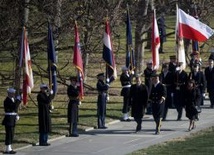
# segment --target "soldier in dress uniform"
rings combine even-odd
[[[80,102],[79,99],[79,88],[77,82],[77,77],[75,76],[71,76],[70,79],[70,84],[67,89],[67,94],[69,98],[69,102],[67,110],[67,121],[69,124],[69,133],[68,137],[76,137],[80,136],[78,134],[77,124],[78,126],[78,119],[79,107],[78,107]]]
[[[165,100],[167,96],[166,88],[159,80],[159,75],[155,73],[153,74],[152,75],[152,86],[151,93],[149,97],[149,100],[151,100],[152,106],[152,111],[154,120],[156,124],[156,127],[155,134],[160,134],[161,123],[163,115],[164,110]]]
[[[15,154],[16,152],[12,149],[12,145],[14,136],[15,126],[18,119],[19,121],[19,118],[18,113],[17,115],[19,105],[21,102],[21,97],[19,96],[15,97],[16,90],[13,88],[8,88],[7,91],[8,95],[4,101],[4,109],[5,115],[2,124],[3,125],[5,126],[5,133],[6,131],[5,138],[5,142],[6,148],[4,154]]]
[[[200,90],[200,94],[201,98],[200,96],[201,101],[199,105],[197,106],[204,105],[205,90],[206,88],[206,81],[204,73],[201,71],[200,71],[199,67],[200,69],[200,65],[199,63],[195,63],[192,67],[192,72],[189,73],[189,79],[193,79],[195,82],[195,86]]]
[[[162,70],[159,76],[160,78],[160,82],[165,85],[167,92],[167,96],[165,102],[165,106],[163,116],[163,121],[167,119],[166,118],[168,111],[169,108],[172,108],[173,104],[172,106],[172,93],[174,92],[173,89],[173,76],[172,72],[170,72],[168,68],[169,68],[169,67],[168,63],[164,63],[162,66]]]
[[[142,84],[141,78],[140,76],[136,76],[136,84],[133,84],[131,87],[130,91],[131,107],[131,114],[134,119],[136,122],[137,123],[136,132],[139,132],[141,130],[142,126],[141,127],[142,121],[142,119],[145,113],[145,108],[147,107],[148,99],[148,90],[146,85]]]
[[[120,81],[122,86],[121,95],[122,97],[123,95],[123,109],[122,107],[123,119],[121,120],[126,121],[130,121],[129,116],[130,106],[129,108],[130,102],[130,89],[132,81],[132,75],[130,75],[127,67],[125,66],[123,66],[122,69],[122,73],[120,77]]]
[[[53,90],[49,90],[48,86],[45,84],[41,84],[40,87],[40,91],[37,96],[38,106],[38,115],[39,133],[39,145],[42,146],[48,146],[51,144],[49,143],[48,142],[48,135],[51,131],[51,117],[50,113],[51,105],[51,101],[53,98]]]
[[[211,54],[208,61],[209,65],[210,66],[206,67],[204,73],[205,71],[205,76],[207,83],[207,90],[211,104],[210,107],[213,108],[214,108],[214,66],[213,68],[214,64],[214,55],[212,54]]]
[[[148,63],[147,61],[147,66],[144,71],[144,72],[145,81],[144,79],[145,82],[146,87],[147,85],[149,96],[151,91],[152,86],[151,75],[154,73],[156,73],[156,70],[152,70],[154,69],[152,67],[153,63],[151,59]],[[149,102],[148,104],[148,108],[147,106],[146,114],[152,114],[151,104]]]
[[[188,76],[186,72],[186,71],[183,70],[182,65],[184,63],[180,62],[179,61],[177,69],[176,70],[174,77],[174,88],[175,86],[174,101],[175,107],[178,113],[177,120],[180,121],[182,117],[183,110],[184,104],[184,91],[188,80]]]
[[[97,106],[97,117],[98,117],[97,121],[98,125],[98,129],[106,129],[107,127],[105,125],[106,108],[107,98],[107,93],[109,86],[109,84],[104,82],[104,73],[101,73],[97,75],[97,79],[98,79],[97,83],[96,87],[97,86],[98,95]],[[107,82],[109,82],[108,79]]]
[[[174,74],[176,70],[177,64],[176,60],[176,56],[174,55],[168,57],[170,58],[169,66],[168,70],[171,72],[173,73],[171,74]]]
[[[165,19],[163,15],[157,20],[157,21],[160,37],[160,44],[159,53],[164,53],[163,48],[163,43],[166,42],[166,30]]]

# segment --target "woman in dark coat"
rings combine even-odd
[[[67,90],[67,94],[69,98],[69,100],[67,115],[69,126],[69,135],[67,136],[72,137],[77,137],[79,136],[78,133],[77,125],[78,123],[79,105],[79,88],[77,86],[77,77],[73,76],[71,77],[70,78],[71,84],[69,85]]]
[[[161,123],[163,116],[164,108],[165,104],[165,100],[167,96],[167,94],[166,87],[161,83],[160,83],[159,79],[159,75],[154,73],[152,76],[152,86],[151,93],[149,99],[151,100],[152,106],[153,117],[156,124],[156,129],[155,134],[160,134]]]
[[[39,132],[39,145],[42,146],[48,146],[51,144],[47,143],[48,139],[48,133],[52,132],[51,131],[51,123],[50,110],[52,95],[52,91],[49,92],[48,89],[47,85],[43,84],[41,84],[40,87],[40,91],[37,96],[38,106],[38,114]],[[47,93],[51,93],[49,94]]]
[[[134,119],[135,120],[137,124],[136,131],[137,132],[141,130],[142,119],[145,113],[145,108],[147,107],[148,99],[148,90],[146,85],[142,84],[140,76],[137,76],[136,79],[136,84],[133,84],[131,87],[130,91],[131,107],[131,114]]]
[[[200,91],[195,85],[195,81],[193,80],[189,80],[188,83],[187,87],[184,94],[185,94],[185,103],[186,117],[189,118],[190,121],[188,130],[190,131],[196,127],[195,122],[195,121],[198,117],[198,112],[196,108],[196,106],[200,106],[200,100],[201,94],[200,96]]]

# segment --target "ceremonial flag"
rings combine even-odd
[[[202,42],[207,40],[208,39],[212,36],[214,32],[213,29],[208,26],[192,16],[191,16],[187,14],[182,10],[178,8],[177,14],[179,30],[178,33],[179,37],[183,38],[183,37],[188,39],[192,39],[193,40]]]
[[[106,79],[107,77],[110,81],[108,82],[111,82],[116,79],[117,75],[116,68],[116,66],[113,53],[111,41],[110,36],[110,26],[108,20],[106,20],[105,27],[105,29],[103,41],[104,44],[103,49],[103,58],[106,63]]]
[[[156,16],[156,11],[154,8],[154,12],[152,26],[152,54],[153,68],[154,70],[158,70],[159,66],[159,56],[160,40],[159,32],[158,28]]]
[[[22,38],[21,43],[20,62],[20,66],[21,68],[23,64],[23,86],[22,90],[23,96],[23,104],[26,105],[28,101],[27,99],[27,95],[31,93],[31,91],[34,86],[34,82],[32,69],[31,64],[31,59],[30,54],[29,45],[27,37],[27,33],[25,27],[23,27]]]
[[[129,68],[130,71],[133,71],[135,68],[135,59],[133,47],[132,42],[132,38],[131,23],[130,18],[128,4],[127,7],[127,13],[126,28],[126,67]]]
[[[183,31],[179,25],[180,25],[179,22],[179,10],[177,5],[176,4],[177,12],[176,23],[175,34],[176,32],[175,37],[176,37],[177,55],[177,60],[178,62],[182,62],[182,69],[185,69],[186,67],[186,59],[184,45],[183,37],[182,36],[184,35],[178,35],[183,33],[181,32]]]
[[[84,80],[83,64],[82,56],[81,51],[80,42],[78,29],[77,24],[77,22],[75,22],[75,28],[74,26],[75,34],[75,39],[74,50],[73,63],[77,69],[77,74],[79,85],[80,97],[79,95],[80,99],[83,99],[84,93],[83,78]]]
[[[49,86],[51,90],[52,88],[54,95],[57,93],[57,71],[56,58],[56,54],[54,45],[52,29],[50,24],[48,22],[48,47],[47,51],[48,57],[48,68],[49,82]]]

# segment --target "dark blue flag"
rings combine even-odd
[[[57,93],[57,73],[56,58],[56,54],[54,44],[53,37],[52,28],[51,30],[51,26],[48,22],[48,47],[47,51],[48,57],[48,68],[49,82],[49,86],[51,90],[52,88],[54,95]]]

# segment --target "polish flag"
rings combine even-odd
[[[189,15],[184,12],[183,10],[179,9],[178,10],[178,14],[179,30],[179,37],[183,37],[189,39],[202,42],[207,40],[208,39],[212,36],[214,32],[212,28],[211,28],[205,24],[201,22],[192,16]]]
[[[177,34],[175,34],[176,44],[177,60],[178,62],[182,62],[182,69],[185,69],[186,67],[186,58],[185,54],[184,41],[182,36],[179,36],[179,32],[181,32],[183,31],[178,29],[180,28],[179,25],[179,10],[177,4],[176,6],[177,14],[176,25],[175,29],[176,29],[175,33]]]
[[[154,10],[153,20],[152,27],[152,57],[153,65],[153,69],[156,70],[159,68],[159,55],[160,41],[159,32],[157,22],[156,15],[156,11]]]

